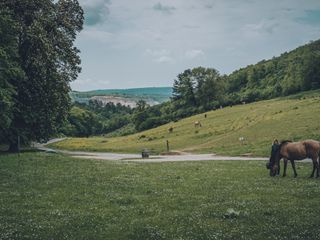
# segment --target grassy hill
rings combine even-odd
[[[170,150],[177,151],[185,151],[199,153],[212,153],[228,155],[232,155],[251,154],[257,156],[265,156],[269,155],[271,142],[274,138],[283,139],[296,140],[312,138],[320,141],[320,90],[305,92],[287,97],[224,108],[206,113],[207,118],[202,114],[197,115],[161,126],[156,128],[125,137],[109,138],[103,137],[81,138],[72,138],[52,145],[53,147],[74,150],[97,151],[128,152],[139,152],[146,147],[156,153],[166,152],[166,139],[170,144]],[[195,128],[194,121],[201,121],[202,128]],[[169,134],[168,129],[173,126],[173,132]],[[244,141],[240,142],[239,137],[244,137]]]

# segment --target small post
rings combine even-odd
[[[168,153],[170,149],[169,148],[169,141],[167,139],[166,142],[167,151]]]
[[[18,134],[18,139],[17,146],[18,150],[17,148],[18,152],[18,156],[20,156],[20,137]]]

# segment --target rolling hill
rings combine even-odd
[[[52,147],[74,150],[95,151],[128,152],[139,152],[145,148],[149,149],[155,153],[161,153],[166,151],[166,139],[170,144],[170,149],[174,151],[183,151],[199,153],[211,153],[229,155],[239,155],[246,154],[256,156],[268,156],[270,151],[270,146],[273,139],[277,137],[280,141],[285,139],[294,140],[298,140],[311,138],[320,140],[320,90],[304,92],[287,97],[227,107],[222,109],[207,112],[205,119],[204,113],[187,118],[152,129],[132,135],[124,137],[109,138],[103,137],[79,138],[72,138],[52,145]],[[194,121],[201,121],[203,127],[195,128]],[[172,134],[167,130],[171,127],[173,127]],[[239,141],[240,137],[245,140]]]
[[[116,99],[121,99],[125,102],[130,102],[134,103],[138,101],[138,100],[142,100],[146,101],[149,105],[154,105],[168,101],[172,95],[172,87],[150,87],[148,88],[142,88],[120,89],[112,89],[96,90],[84,92],[72,91],[70,95],[73,101],[82,103],[86,103],[92,98],[103,101],[104,97],[108,97],[110,99],[112,96]]]

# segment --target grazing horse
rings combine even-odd
[[[270,170],[270,175],[273,176],[277,173],[280,165],[280,159],[284,158],[284,164],[283,177],[287,176],[286,175],[287,162],[290,160],[294,173],[294,177],[297,177],[297,174],[295,166],[294,160],[301,160],[307,158],[311,158],[313,163],[313,169],[310,178],[314,177],[314,171],[316,170],[316,177],[319,177],[319,171],[320,158],[319,163],[317,162],[320,152],[320,142],[313,140],[306,140],[300,142],[282,141],[278,148],[272,150],[272,154],[271,154],[269,166]]]
[[[173,131],[173,127],[170,127],[168,130],[169,133],[172,133]]]
[[[195,127],[202,127],[201,122],[199,121],[195,121],[194,124]]]

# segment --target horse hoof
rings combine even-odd
[[[298,175],[294,175],[294,178],[298,177],[296,176]]]

